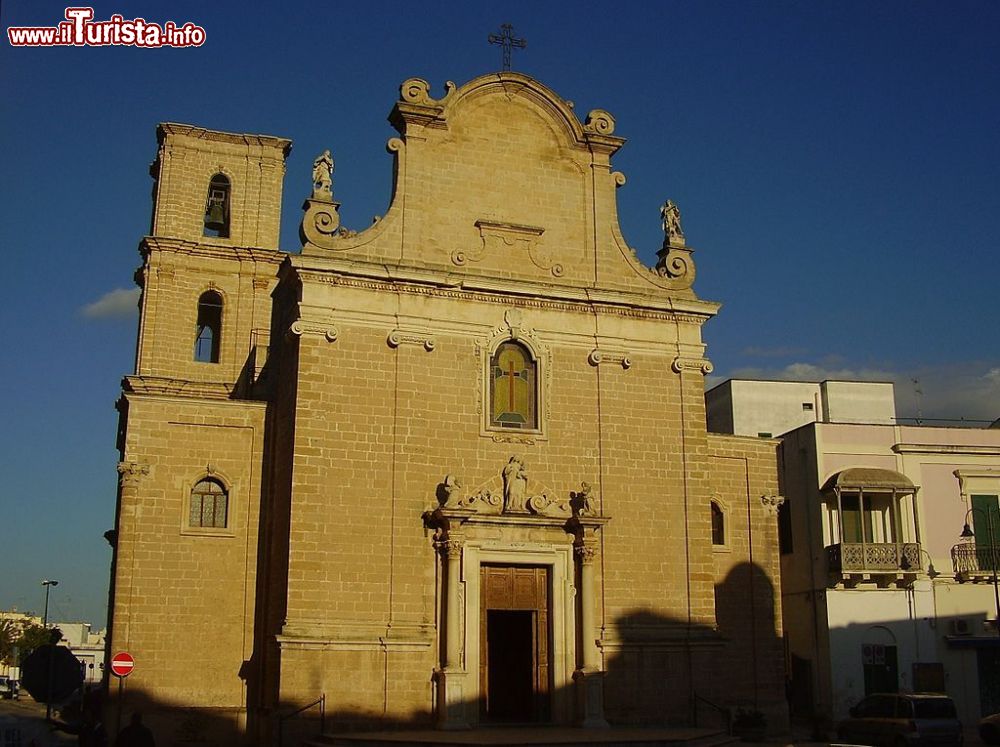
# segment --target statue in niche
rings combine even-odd
[[[334,162],[329,149],[326,149],[322,154],[315,159],[313,166],[313,199],[321,199],[332,200],[332,175],[334,168]]]
[[[523,463],[518,456],[511,456],[502,473],[504,486],[504,512],[517,513],[527,513],[527,473]]]
[[[684,236],[681,224],[681,213],[679,207],[669,198],[661,208],[662,226],[664,233],[665,239],[667,243],[684,243]]]

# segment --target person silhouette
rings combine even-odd
[[[137,711],[132,714],[130,724],[121,730],[116,741],[116,747],[155,747],[155,741],[151,730],[142,723],[142,714]]]

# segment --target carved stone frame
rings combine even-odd
[[[182,508],[180,519],[180,534],[188,536],[213,537],[236,537],[235,521],[238,516],[238,510],[235,505],[235,495],[240,488],[239,483],[220,471],[212,465],[208,465],[196,473],[193,479],[183,479],[180,484],[183,491],[181,504]],[[199,527],[190,525],[191,494],[197,484],[206,479],[214,480],[221,484],[226,493],[227,498],[226,507],[226,527]]]
[[[492,330],[489,336],[475,340],[476,355],[480,358],[481,381],[477,393],[477,410],[480,420],[480,436],[490,437],[497,442],[532,444],[537,440],[547,440],[546,432],[549,415],[548,405],[551,391],[551,350],[538,337],[535,329],[524,326],[520,310],[511,307],[504,313],[504,323]],[[490,380],[492,359],[501,343],[512,341],[522,344],[528,352],[536,366],[536,429],[518,429],[495,427],[490,422]]]
[[[462,556],[462,582],[464,589],[464,637],[463,645],[466,676],[466,699],[475,706],[466,716],[471,724],[478,722],[480,647],[480,568],[485,563],[546,566],[550,573],[551,645],[551,723],[571,724],[574,718],[573,673],[576,667],[576,592],[574,580],[575,571],[572,538],[566,534],[562,543],[504,543],[471,536],[464,544]]]

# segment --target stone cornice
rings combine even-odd
[[[160,396],[172,399],[178,398],[265,407],[267,402],[249,399],[233,399],[234,384],[222,382],[202,382],[164,377],[132,375],[122,378],[122,389],[127,398],[135,395],[144,396]]]
[[[898,454],[929,454],[952,455],[983,456],[1000,456],[1000,444],[991,446],[981,445],[942,445],[897,443],[891,449]]]
[[[643,295],[614,290],[548,285],[438,271],[334,259],[319,259],[313,256],[287,255],[287,266],[305,283],[311,282],[373,290],[452,298],[510,305],[515,298],[518,306],[579,311],[581,306],[611,314],[696,324],[700,324],[715,315],[721,304],[707,301]]]
[[[202,256],[239,261],[249,261],[272,264],[277,268],[287,255],[279,250],[204,243],[169,237],[147,236],[142,239],[139,246],[140,255],[147,256],[153,252],[169,253],[192,256]]]
[[[158,142],[162,143],[166,135],[179,136],[186,136],[198,139],[234,145],[241,145],[261,147],[268,147],[280,150],[286,157],[291,148],[292,141],[288,139],[274,136],[244,133],[242,134],[217,131],[182,123],[165,122],[159,124],[157,128]]]

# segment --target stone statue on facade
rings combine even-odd
[[[527,473],[523,463],[518,456],[511,456],[502,473],[504,486],[503,490],[504,500],[504,512],[527,513]]]
[[[591,517],[599,514],[595,503],[591,485],[585,481],[581,483],[581,489],[574,494],[575,504],[575,513],[580,516]]]
[[[325,149],[323,153],[314,160],[312,177],[313,179],[313,199],[328,200],[332,200],[332,175],[334,168],[334,162],[329,149]]]
[[[676,245],[683,245],[685,240],[681,224],[681,213],[679,207],[669,198],[661,208],[662,226],[664,233],[665,243]]]

